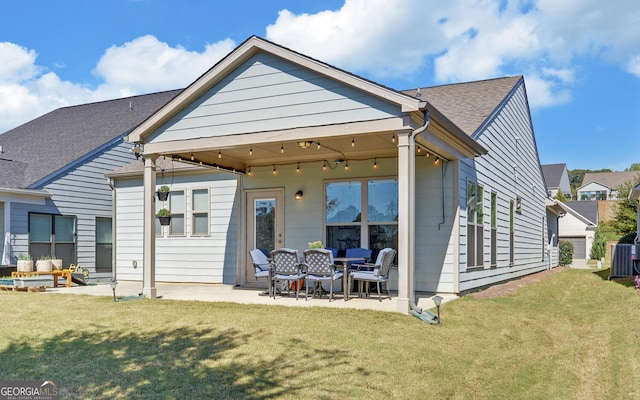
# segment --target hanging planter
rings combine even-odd
[[[165,201],[168,199],[169,191],[170,193],[170,188],[167,186],[163,185],[158,189],[156,193],[159,200],[161,201]]]
[[[162,226],[166,226],[170,224],[171,218],[171,212],[167,209],[162,209],[158,211],[157,215]]]

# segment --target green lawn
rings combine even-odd
[[[443,326],[427,325],[414,317],[392,313],[322,308],[299,308],[156,300],[139,300],[115,303],[107,297],[0,292],[0,301],[5,312],[0,330],[0,379],[54,380],[58,383],[62,398],[105,399],[421,399],[640,399],[640,297],[630,283],[607,281],[608,271],[566,270],[504,298],[480,299],[468,296],[442,306]]]

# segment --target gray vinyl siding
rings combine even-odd
[[[415,290],[423,292],[454,292],[454,246],[453,189],[453,183],[454,167],[453,163],[440,163],[434,166],[434,157],[416,157],[416,163],[415,240]]]
[[[459,199],[461,210],[460,217],[460,290],[464,291],[524,275],[544,269],[549,261],[543,259],[542,221],[546,214],[545,204],[546,190],[542,175],[524,87],[519,85],[501,109],[475,138],[490,151],[487,155],[471,160],[462,160],[460,164]],[[490,216],[490,202],[488,193],[497,192],[497,226],[498,241],[497,268],[490,269],[490,218],[484,219],[484,265],[480,268],[468,269],[466,263],[467,236],[466,201],[466,184],[468,178],[484,188],[485,197],[483,205],[485,217]],[[510,201],[515,201],[519,195],[522,199],[522,213],[515,213],[514,264],[509,264],[509,213]],[[547,242],[545,226],[543,242]]]
[[[5,236],[5,204],[4,202],[0,202],[0,263],[1,263],[4,250]]]
[[[284,129],[306,126],[316,126],[391,118],[402,115],[400,108],[383,100],[346,86],[342,83],[266,53],[258,53],[210,89],[200,98],[174,117],[160,128],[149,138],[150,142],[175,140],[189,138],[207,137]]]
[[[167,228],[163,228],[163,234],[156,238],[156,282],[191,282],[235,284],[238,261],[238,231],[239,193],[238,180],[234,174],[212,173],[172,177],[171,190],[184,190],[186,199],[185,218],[185,236],[171,236],[167,234]],[[117,181],[117,201],[118,217],[116,223],[117,256],[116,265],[118,279],[129,280],[142,280],[143,268],[143,203],[142,178],[137,179],[121,179]],[[210,198],[210,234],[205,236],[191,236],[191,189],[209,189]],[[137,267],[133,266],[135,260]]]
[[[14,238],[12,262],[16,259],[18,254],[28,252],[28,216],[30,212],[71,216],[76,216],[76,262],[89,270],[95,271],[95,217],[103,217],[112,218],[112,193],[104,174],[109,171],[129,164],[134,160],[128,150],[130,146],[121,141],[94,157],[71,169],[38,188],[48,192],[53,196],[41,205],[29,203],[12,203],[11,212],[11,231]]]

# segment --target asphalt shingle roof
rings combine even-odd
[[[596,182],[610,189],[617,189],[621,185],[628,182],[635,183],[636,179],[640,176],[640,171],[622,171],[620,172],[610,172],[590,173],[586,173],[583,179],[582,186],[584,186],[592,182]]]
[[[477,130],[494,112],[518,83],[522,80],[522,76],[513,76],[479,81],[438,86],[403,91],[403,93],[426,100],[455,124],[469,136],[473,135]]]
[[[0,155],[0,188],[19,189],[29,188],[34,183],[90,153],[96,149],[126,133],[156,111],[179,93],[180,89],[169,91],[61,108],[53,111],[0,135],[0,144],[4,152]]]
[[[566,164],[563,163],[559,164],[551,164],[541,165],[544,178],[546,182],[547,188],[560,188],[561,179],[566,167]]]
[[[576,212],[584,217],[593,223],[597,225],[598,223],[598,201],[574,201],[563,203],[565,204]]]

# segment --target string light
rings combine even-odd
[[[355,147],[355,139],[352,137],[351,147]]]
[[[221,151],[219,150],[218,154],[218,158],[221,159],[222,157]]]
[[[323,166],[323,171],[326,171],[327,167],[327,165],[326,161],[324,161]]]
[[[376,169],[378,168],[377,162],[377,158],[375,159],[374,160],[373,168]]]
[[[301,172],[300,171],[300,163],[298,162],[296,170],[297,173]]]
[[[252,176],[253,175],[251,167],[249,166],[247,170],[247,172],[248,176]]]
[[[421,148],[419,145],[417,148],[417,152],[420,153],[421,152]]]
[[[194,161],[194,157],[193,153],[191,153],[190,160],[193,161]]]
[[[275,165],[273,165],[273,174],[276,175],[277,173],[277,171]]]
[[[280,151],[282,155],[283,152],[284,154],[284,147],[282,143]]]
[[[392,137],[392,142],[395,143],[396,139],[395,132]]]
[[[430,154],[428,151],[425,156],[428,158],[429,156],[430,158]]]
[[[345,168],[345,170],[348,170],[349,168],[349,163],[350,162],[346,161]]]
[[[321,149],[321,145],[320,142],[317,142],[317,149],[320,150]]]
[[[253,153],[252,147],[250,147],[249,153],[250,157]]]
[[[439,156],[438,158],[437,156],[434,162],[434,165],[438,165],[438,164],[440,160]]]

